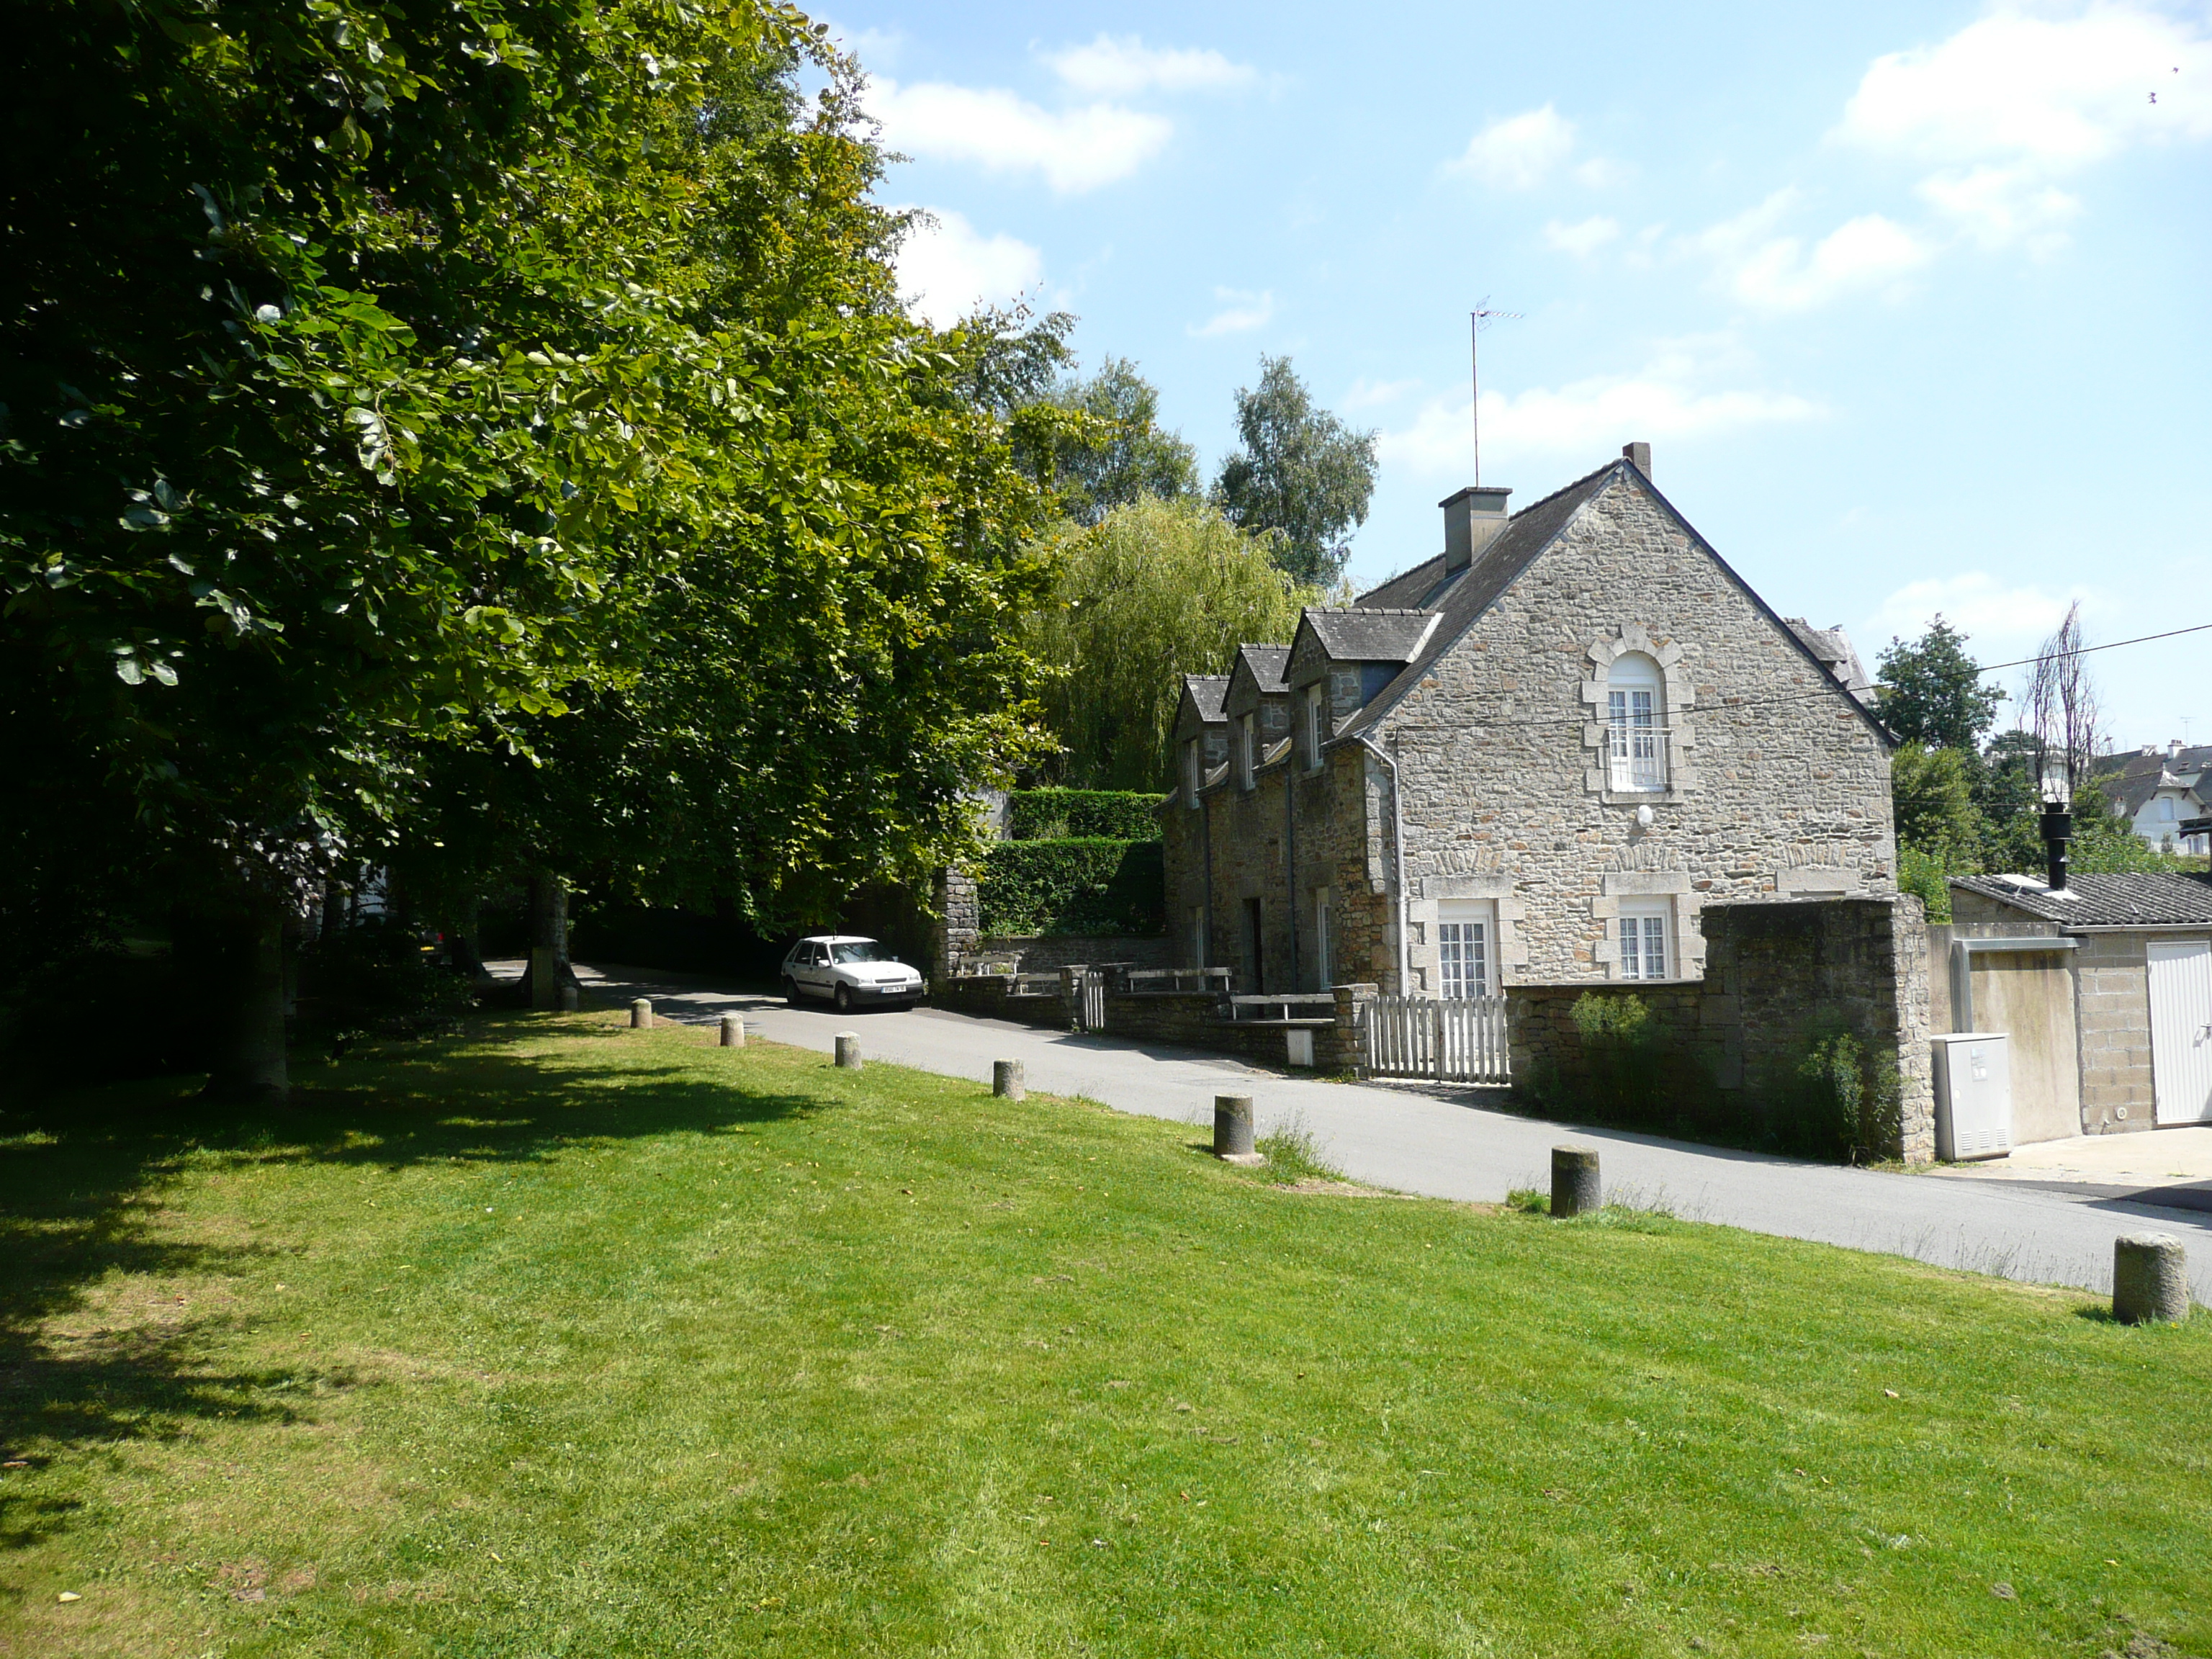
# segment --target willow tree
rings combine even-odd
[[[1036,655],[1055,671],[1042,692],[1048,726],[1063,747],[1062,775],[1075,787],[1156,789],[1168,778],[1172,726],[1183,674],[1225,672],[1240,642],[1289,641],[1304,605],[1319,602],[1319,592],[1291,580],[1273,562],[1269,539],[1241,531],[1201,500],[1151,498],[1115,508],[1092,528],[1065,526],[1043,546],[1057,567],[1054,592],[1032,619],[1030,639]]]

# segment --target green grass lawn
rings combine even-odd
[[[243,1120],[192,1103],[185,1083],[109,1091],[1,1116],[0,1651],[10,1655],[1976,1655],[2212,1651],[2212,1317],[2165,1329],[2114,1327],[2093,1299],[1621,1211],[1575,1222],[1423,1200],[1286,1190],[1201,1156],[1199,1132],[1069,1101],[996,1102],[977,1085],[763,1045],[728,1053],[690,1029],[631,1032],[592,1015],[512,1018],[463,1040],[373,1050],[313,1071],[294,1109]]]

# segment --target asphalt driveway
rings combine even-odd
[[[1261,1071],[1224,1056],[1047,1031],[930,1009],[854,1012],[787,1008],[781,998],[729,990],[709,980],[618,967],[575,969],[592,996],[617,1004],[647,995],[662,1018],[711,1024],[726,1010],[743,1013],[750,1031],[777,1042],[828,1053],[839,1030],[857,1030],[867,1057],[988,1083],[994,1058],[1022,1060],[1031,1089],[1093,1099],[1122,1110],[1210,1127],[1215,1093],[1250,1093],[1261,1132],[1298,1118],[1350,1176],[1389,1188],[1460,1200],[1500,1202],[1512,1188],[1548,1186],[1550,1147],[1565,1140],[1599,1147],[1607,1194],[1626,1202],[1663,1206],[1686,1218],[2027,1280],[2109,1290],[2114,1237],[2150,1228],[2179,1235],[2188,1247],[2192,1286],[2198,1301],[2212,1303],[2212,1213],[2150,1205],[2105,1188],[1859,1170],[1523,1117],[1495,1109],[1478,1089],[1449,1095],[1391,1085],[1339,1084]]]

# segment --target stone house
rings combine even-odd
[[[1178,779],[1162,809],[1170,927],[1185,965],[1232,966],[1243,991],[1297,991],[1358,980],[1433,996],[1494,995],[1507,983],[1698,979],[1704,965],[1702,908],[1733,899],[1887,896],[1896,891],[1887,732],[1868,709],[1864,674],[1840,633],[1784,621],[1739,577],[1652,484],[1648,447],[1632,444],[1618,459],[1515,514],[1503,488],[1464,489],[1443,501],[1444,550],[1340,608],[1307,609],[1291,642],[1243,645],[1226,677],[1186,677],[1175,732]]]
[[[1951,878],[1948,1024],[1955,1030],[2010,1033],[2015,1142],[2212,1121],[2212,879],[2190,873],[2074,874],[2057,890],[2033,877],[2009,875]]]

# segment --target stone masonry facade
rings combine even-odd
[[[1641,467],[1625,459],[1512,516],[1474,524],[1475,549],[1456,571],[1448,553],[1337,611],[1309,611],[1290,647],[1243,648],[1214,709],[1188,683],[1176,731],[1179,786],[1161,810],[1177,960],[1236,969],[1239,991],[1310,990],[1354,980],[1425,995],[1440,989],[1439,920],[1465,914],[1486,921],[1490,988],[1620,980],[1623,913],[1662,919],[1668,980],[1703,976],[1705,907],[1729,902],[1887,897],[1897,891],[1887,738],[1850,687],[1745,586],[1659,495]],[[1607,699],[1634,672],[1650,700],[1650,757],[1632,776],[1613,755],[1622,728]],[[1396,873],[1402,857],[1405,984],[1400,984]]]

